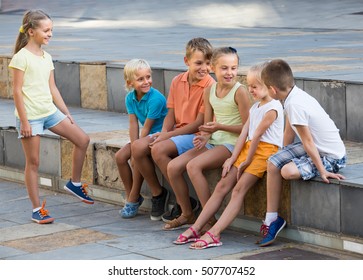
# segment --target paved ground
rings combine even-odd
[[[0,180],[0,259],[13,260],[194,260],[222,259],[235,260],[241,259],[252,260],[271,259],[278,260],[291,259],[302,260],[323,260],[346,259],[350,260],[361,259],[361,255],[343,253],[318,247],[279,240],[274,246],[261,249],[255,243],[259,237],[247,232],[240,232],[229,230],[225,231],[222,236],[223,246],[206,250],[192,251],[185,245],[181,246],[173,245],[172,242],[182,230],[168,232],[161,230],[163,222],[151,221],[147,213],[142,213],[132,220],[124,220],[118,215],[119,206],[98,202],[93,205],[87,205],[70,195],[41,189],[41,199],[45,198],[47,202],[47,208],[52,216],[56,219],[54,223],[49,225],[39,225],[31,221],[31,205],[24,184]]]
[[[242,60],[242,71],[255,62],[278,57],[284,58],[290,62],[297,77],[320,78],[355,81],[362,81],[363,37],[362,5],[360,0],[332,0],[328,4],[310,0],[270,1],[208,1],[120,1],[116,0],[102,1],[88,0],[74,1],[36,0],[21,1],[2,0],[0,16],[0,55],[10,55],[24,10],[30,8],[43,8],[51,14],[54,20],[54,37],[48,49],[56,60],[67,61],[107,61],[111,63],[123,63],[132,57],[144,57],[154,66],[183,69],[182,61],[184,44],[192,37],[205,36],[216,46],[229,45],[237,48]],[[97,202],[94,206],[85,205],[68,195],[41,190],[41,196],[47,198],[47,207],[56,219],[55,224],[40,226],[30,221],[30,204],[24,185],[0,180],[0,259],[119,259],[311,259],[361,259],[361,255],[348,254],[281,240],[274,246],[261,249],[254,244],[257,237],[250,233],[227,230],[223,237],[224,246],[193,253],[185,246],[174,246],[171,242],[180,232],[165,232],[161,230],[162,222],[152,222],[145,212],[133,220],[122,220],[118,214],[119,206]],[[12,114],[4,114],[2,108],[9,110],[10,101],[0,100],[0,126],[14,125]],[[108,117],[121,117],[120,114],[103,112]],[[120,129],[123,124],[119,123],[115,129]],[[87,132],[97,128],[87,127]],[[75,118],[79,112],[74,109]]]
[[[277,1],[249,0],[220,1],[212,0],[156,1],[82,0],[78,1],[68,0],[59,1],[53,0],[3,0],[0,15],[0,55],[11,55],[24,10],[31,8],[43,8],[54,18],[54,36],[48,49],[55,60],[68,61],[107,61],[111,63],[124,63],[131,58],[140,57],[147,59],[154,66],[173,68],[184,68],[183,61],[184,47],[187,41],[193,37],[200,36],[206,37],[215,46],[234,46],[241,56],[241,70],[245,71],[252,64],[274,58],[284,58],[290,63],[296,77],[358,81],[363,82],[363,8],[361,0],[302,1],[296,0],[281,0]]]

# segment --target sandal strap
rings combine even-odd
[[[219,243],[220,242],[220,238],[217,237],[210,232],[208,231],[205,233],[208,234],[213,241],[215,243]]]
[[[193,227],[188,228],[192,231],[194,237],[196,238],[200,238],[199,234],[197,233]]]

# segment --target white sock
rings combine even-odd
[[[83,184],[80,182],[73,182],[72,180],[72,184],[75,186],[79,187]]]
[[[34,213],[40,210],[42,208],[40,207],[33,209],[33,213]]]
[[[267,212],[266,215],[264,223],[268,226],[270,226],[270,224],[276,220],[278,216],[278,212]]]

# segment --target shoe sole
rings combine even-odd
[[[53,218],[49,218],[51,219],[41,220],[33,219],[31,220],[39,224],[46,224],[53,223],[55,219]]]
[[[94,201],[90,201],[83,198],[79,196],[71,190],[66,186],[64,186],[64,189],[81,200],[83,202],[87,204],[94,204]]]
[[[286,225],[286,221],[284,221],[284,223],[277,232],[274,239],[271,240],[263,244],[259,244],[259,247],[265,247],[273,243],[276,239],[279,233]]]

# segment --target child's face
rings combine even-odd
[[[141,69],[137,70],[134,76],[134,79],[130,81],[128,81],[128,85],[133,88],[135,89],[138,94],[146,94],[150,89],[152,85],[152,81],[151,70],[146,68],[145,69]]]
[[[206,77],[209,74],[210,70],[210,60],[207,60],[202,52],[198,50],[194,51],[189,59],[185,57],[184,59],[185,63],[188,67],[189,73],[189,81],[192,83],[196,83],[200,81]]]
[[[212,68],[215,73],[218,83],[227,84],[234,83],[238,72],[238,59],[236,55],[234,54],[228,54],[224,55],[221,55],[217,60],[216,65],[212,66]]]
[[[264,98],[268,95],[267,87],[262,83],[258,81],[255,77],[251,77],[250,75],[247,75],[247,81],[248,89],[254,100],[260,100]]]
[[[30,28],[28,31],[29,34],[31,39],[36,43],[40,45],[46,45],[50,42],[49,41],[52,36],[53,22],[49,19],[39,20],[39,25],[36,29]]]

